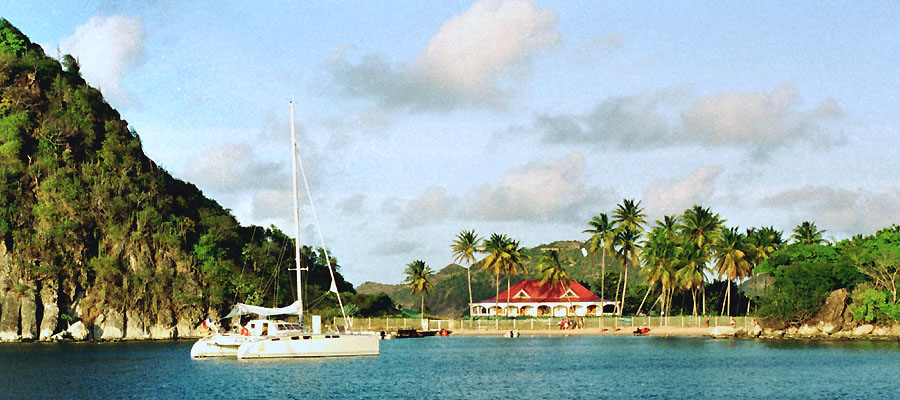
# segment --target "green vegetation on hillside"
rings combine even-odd
[[[138,134],[104,100],[100,91],[87,85],[81,77],[77,60],[66,54],[61,63],[49,57],[7,21],[0,19],[0,247],[0,295],[33,298],[43,291],[57,294],[60,310],[74,316],[76,303],[82,319],[88,324],[107,310],[134,311],[149,316],[150,322],[171,325],[176,318],[199,322],[208,314],[221,315],[235,302],[285,306],[297,296],[294,273],[287,270],[292,262],[293,240],[274,227],[240,226],[228,210],[204,196],[196,186],[174,178],[144,155]],[[314,300],[327,291],[331,283],[319,250],[302,249],[310,271],[304,288]],[[383,297],[354,295],[354,288],[337,273],[338,288],[349,295],[358,313],[378,313],[394,309]],[[311,307],[327,314],[335,305],[324,299]],[[4,322],[13,308],[5,307]]]

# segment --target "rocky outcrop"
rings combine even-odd
[[[102,321],[101,334],[99,339],[104,340],[121,340],[125,335],[125,317],[124,313],[114,310],[109,310]]]
[[[793,339],[900,339],[900,324],[895,323],[890,326],[878,326],[871,324],[860,324],[852,320],[852,314],[848,306],[850,296],[846,289],[840,289],[831,293],[814,318],[806,323],[799,326],[789,326],[786,322],[771,318],[764,319],[756,323],[745,332],[740,332],[735,335],[729,335],[726,331],[719,332],[713,331],[712,337],[729,337],[733,336],[742,337],[778,339],[784,338]]]
[[[828,324],[832,326],[834,331],[842,330],[845,320],[846,307],[851,296],[847,290],[842,288],[834,291],[826,298],[825,302],[817,314],[814,320],[823,325]]]
[[[177,337],[177,331],[175,327],[175,319],[173,313],[170,311],[162,311],[157,316],[157,321],[150,328],[150,335],[151,339],[173,339]]]
[[[56,331],[59,324],[58,286],[54,280],[49,281],[45,281],[40,291],[40,298],[43,310],[43,315],[40,323],[39,340],[45,341],[50,340]]]
[[[4,298],[2,304],[0,304],[0,311],[2,311],[2,315],[0,315],[0,341],[12,341],[19,340],[20,338],[18,327],[19,325],[19,316],[20,304],[19,297],[13,292],[9,291],[2,294]]]
[[[36,297],[33,293],[33,289],[28,287],[25,294],[20,298],[20,329],[21,327],[20,339],[28,341],[36,339],[38,333],[37,306]]]
[[[854,336],[865,336],[870,334],[874,331],[875,327],[874,325],[870,324],[864,324],[857,327],[852,331]]]
[[[82,321],[78,321],[71,325],[67,330],[73,339],[79,341],[87,340],[90,334],[90,330],[84,325]]]
[[[126,326],[124,339],[135,340],[149,339],[150,335],[146,318],[139,312],[129,310],[125,312]]]
[[[20,305],[18,295],[12,290],[15,282],[12,275],[12,263],[8,254],[6,246],[3,240],[0,240],[0,341],[13,341],[19,339],[19,331],[18,326]]]

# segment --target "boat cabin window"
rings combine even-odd
[[[269,324],[267,323],[263,323],[262,330],[262,331],[261,335],[264,336],[268,335],[268,328]]]

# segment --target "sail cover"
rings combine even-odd
[[[224,317],[227,318],[248,314],[256,314],[263,318],[271,315],[300,314],[302,305],[300,301],[295,301],[295,302],[287,306],[279,308],[271,308],[249,305],[241,303],[236,304],[229,313]]]

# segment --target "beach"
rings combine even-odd
[[[568,329],[564,330],[556,329],[519,330],[520,337],[572,336],[611,335],[632,335],[635,328],[627,327],[621,327],[618,331],[613,328],[596,328]],[[711,336],[714,327],[676,327],[654,326],[643,336]],[[498,330],[491,328],[489,329],[463,329],[453,330],[452,335],[466,335],[501,336],[509,330]]]

